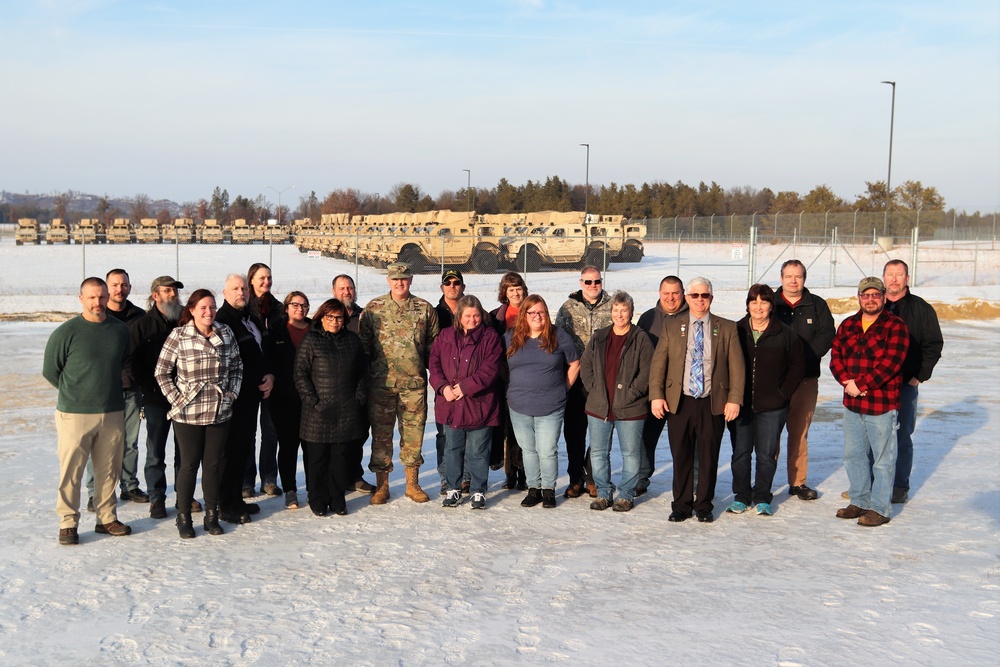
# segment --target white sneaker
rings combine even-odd
[[[481,510],[485,509],[485,495],[482,493],[473,493],[471,500],[471,509],[476,510]]]

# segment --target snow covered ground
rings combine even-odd
[[[349,516],[320,519],[305,510],[285,511],[280,499],[261,499],[262,511],[248,526],[227,526],[226,536],[181,541],[172,522],[149,519],[146,505],[121,504],[118,516],[134,528],[130,538],[110,538],[92,533],[93,515],[84,514],[79,548],[58,547],[54,501],[57,473],[52,415],[56,395],[40,376],[42,349],[54,322],[0,322],[0,489],[0,665],[207,664],[510,664],[515,663],[825,665],[852,664],[994,664],[1000,652],[1000,465],[997,449],[1000,408],[995,390],[1000,344],[998,319],[944,321],[945,353],[931,381],[922,387],[911,498],[884,528],[868,529],[833,517],[848,483],[842,467],[839,390],[825,372],[811,440],[810,483],[822,492],[819,501],[805,502],[786,496],[784,460],[776,476],[775,517],[721,515],[730,498],[729,439],[724,439],[714,524],[668,524],[671,466],[664,436],[650,493],[628,514],[589,511],[589,500],[562,500],[554,510],[520,508],[521,494],[501,490],[502,473],[492,473],[487,512],[442,509],[437,501],[418,505],[402,497],[402,467],[393,472],[390,504],[373,508],[357,493],[348,497]],[[178,273],[188,288],[221,287],[225,274],[268,259],[266,247],[181,247],[179,272],[170,246],[88,247],[87,272],[101,274],[119,264],[131,272],[138,304],[153,277]],[[76,287],[83,274],[79,247],[19,247],[0,245],[0,313],[77,310]],[[729,246],[687,246],[682,262],[713,265],[681,268],[682,278],[706,274],[716,283],[715,312],[733,318],[743,313],[746,269],[731,261]],[[933,301],[955,304],[964,296],[1000,301],[995,257],[979,267],[976,288],[967,262],[947,266],[945,250],[915,291]],[[284,245],[274,249],[275,293],[303,288],[315,306],[329,294],[329,279],[353,266],[327,259],[311,259]],[[662,245],[639,265],[614,265],[605,287],[629,289],[641,310],[652,305],[659,277],[676,269],[675,245]],[[813,265],[808,283],[825,297],[849,297],[861,275],[845,263]],[[548,272],[528,277],[529,286],[544,295],[554,310],[576,285],[574,272]],[[432,423],[425,433],[423,484],[437,489]],[[492,308],[498,277],[468,276],[469,289]],[[361,268],[358,289],[362,302],[385,289],[377,270]],[[437,279],[430,274],[415,279],[414,293],[437,300]],[[765,277],[777,285],[777,265]],[[885,257],[870,260],[878,274]]]

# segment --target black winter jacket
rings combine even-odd
[[[902,379],[905,384],[914,377],[921,383],[930,379],[934,368],[941,356],[943,347],[943,337],[936,312],[933,307],[921,298],[911,293],[907,287],[905,296],[895,302],[886,300],[886,309],[891,313],[900,317],[907,326],[910,342],[901,371]]]
[[[805,364],[802,342],[792,329],[772,317],[767,327],[758,340],[754,341],[749,314],[737,323],[737,330],[746,363],[745,368],[746,375],[743,408],[758,413],[776,410],[786,407],[790,398],[803,379]]]
[[[335,334],[324,331],[321,322],[316,322],[302,340],[295,359],[294,380],[302,402],[300,436],[303,441],[318,443],[345,443],[366,438],[368,427],[366,415],[367,391],[367,358],[364,353],[360,337],[345,328]]]
[[[647,334],[636,326],[632,326],[627,334],[615,380],[616,390],[613,399],[613,409],[616,420],[624,420],[645,417],[648,412],[649,374],[654,348]],[[586,348],[581,361],[580,379],[588,393],[585,409],[589,414],[607,416],[610,412],[605,380],[606,356],[608,338],[613,327],[606,327],[595,331]]]
[[[669,314],[663,311],[658,299],[656,305],[642,314],[638,321],[637,326],[644,331],[649,337],[655,350],[665,321],[689,314],[689,307],[686,301],[683,301],[677,312],[673,314]]]
[[[776,306],[775,315],[777,320],[791,327],[803,342],[805,358],[805,377],[819,377],[822,358],[830,351],[837,330],[830,310],[825,300],[810,293],[808,289],[803,288],[801,299],[792,308],[783,298],[782,288],[778,288],[775,296]]]
[[[176,321],[168,320],[155,306],[140,318],[132,320],[129,324],[130,335],[129,356],[127,364],[134,382],[142,391],[144,404],[156,405],[168,409],[172,407],[163,394],[154,376],[154,371],[163,345],[170,333],[177,325]]]
[[[261,333],[262,337],[266,336],[266,329],[259,319],[246,308],[238,310],[225,301],[217,312],[217,321],[231,327],[237,342],[244,369],[242,388],[236,403],[246,405],[261,401],[262,393],[257,387],[262,383],[264,375],[272,373],[270,362],[265,353],[271,346],[261,347],[244,323],[244,319],[249,318]]]

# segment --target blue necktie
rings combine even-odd
[[[690,391],[692,396],[696,398],[700,398],[704,392],[704,374],[703,369],[704,341],[703,322],[699,320],[695,322],[694,343],[691,355]]]

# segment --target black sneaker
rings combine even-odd
[[[481,493],[473,493],[471,500],[471,509],[476,510],[484,510],[486,507],[485,495]]]
[[[230,510],[220,512],[220,517],[222,521],[235,524],[245,524],[251,522],[251,515],[240,510],[234,511]]]
[[[543,508],[555,508],[556,506],[555,493],[553,489],[541,489],[542,504]]]
[[[902,504],[907,502],[908,498],[908,490],[900,487],[894,487],[891,496],[891,504]]]
[[[123,501],[127,499],[133,502],[142,504],[150,502],[149,496],[138,487],[122,493],[121,494],[121,498]]]
[[[522,507],[533,507],[542,502],[542,497],[540,489],[536,488],[529,488],[526,496],[520,503]]]
[[[164,500],[157,500],[150,503],[149,514],[152,519],[167,519],[167,513]]]
[[[442,503],[442,507],[456,507],[460,504],[462,499],[460,490],[453,489],[448,491],[446,496]]]
[[[713,512],[709,511],[697,511],[696,514],[698,522],[705,523],[710,523],[714,521],[714,517]]]
[[[802,500],[814,500],[818,498],[818,492],[804,484],[799,486],[789,486],[789,495],[797,497]]]

